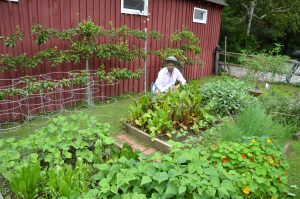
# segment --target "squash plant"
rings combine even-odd
[[[67,118],[63,116],[59,116],[50,120],[48,126],[44,127],[28,137],[20,140],[17,140],[13,138],[0,140],[0,172],[3,174],[9,173],[10,170],[21,166],[30,162],[34,163],[39,162],[43,168],[46,167],[64,164],[69,164],[75,167],[79,157],[86,163],[98,162],[102,162],[107,159],[110,159],[111,149],[114,140],[108,135],[109,125],[99,123],[95,117],[90,117],[86,114],[80,114],[78,115],[73,115]]]
[[[131,147],[125,146],[123,151],[113,145],[114,140],[109,135],[109,124],[101,124],[95,117],[91,117],[86,114],[80,114],[67,117],[63,116],[59,116],[50,120],[49,124],[28,137],[18,140],[14,138],[0,139],[0,169],[1,181],[3,180],[2,176],[7,180],[14,193],[17,197],[29,199],[34,198],[54,198],[65,197],[70,198],[79,197],[90,189],[92,181],[89,179],[93,173],[93,164],[101,164],[107,162],[112,163],[118,160],[120,156],[130,158],[137,159],[137,155],[132,151]]]

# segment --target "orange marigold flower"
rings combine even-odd
[[[242,156],[242,158],[247,158],[246,154],[243,153]]]
[[[247,185],[243,190],[243,193],[247,195],[250,194],[250,189]]]
[[[276,161],[278,162],[278,165],[280,165],[280,160]]]
[[[253,161],[254,161],[254,157],[251,157],[250,160]]]
[[[218,144],[216,143],[214,144],[213,145],[213,146],[218,147]]]
[[[256,143],[256,139],[252,139],[251,141],[252,143]]]
[[[222,162],[224,163],[229,161],[229,159],[227,158],[222,158]]]
[[[267,158],[266,155],[261,156],[265,159]]]
[[[272,144],[272,139],[267,139],[267,143],[270,144]]]

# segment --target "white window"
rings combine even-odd
[[[206,24],[207,22],[207,10],[199,8],[194,7],[193,22],[197,23],[201,23]]]
[[[148,14],[148,0],[121,0],[121,13],[134,14],[138,15],[142,15],[147,16]]]

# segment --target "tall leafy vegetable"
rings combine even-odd
[[[149,133],[152,138],[156,136],[166,136],[170,137],[178,135],[180,131],[198,133],[204,128],[215,121],[215,117],[212,116],[209,111],[209,106],[201,106],[201,98],[199,95],[198,86],[195,81],[194,84],[181,86],[180,88],[167,93],[159,94],[153,97],[145,95],[139,101],[133,109],[132,107],[130,118],[129,116],[128,121],[137,127]]]

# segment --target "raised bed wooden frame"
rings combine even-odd
[[[124,124],[124,128],[126,132],[134,136],[139,139],[143,140],[145,143],[163,153],[168,153],[170,150],[171,146],[167,143],[157,138],[154,139],[154,141],[152,141],[149,135],[149,134],[146,133],[129,124],[125,123],[127,124]]]

